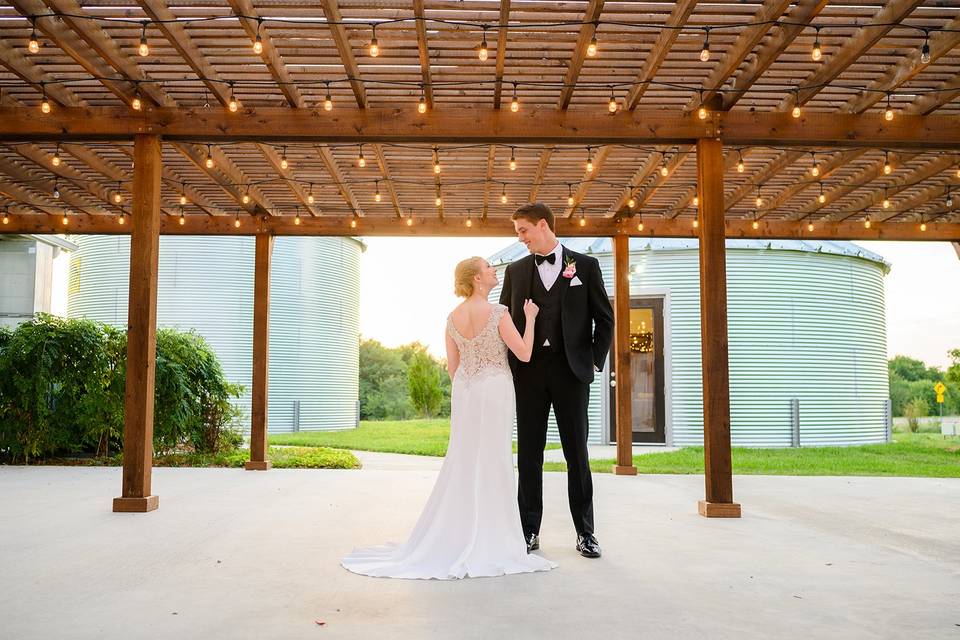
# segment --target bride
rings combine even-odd
[[[522,361],[528,361],[532,351],[537,306],[530,300],[525,301],[526,329],[521,337],[504,305],[488,303],[487,296],[498,283],[495,270],[483,259],[475,256],[459,263],[455,271],[455,294],[466,299],[448,315],[446,336],[447,366],[452,379],[451,424],[448,450],[432,492],[406,543],[356,549],[340,561],[345,568],[356,573],[380,577],[439,579],[491,576],[555,569],[557,564],[527,552],[517,504],[511,441],[515,410],[515,392],[507,358],[507,347]]]

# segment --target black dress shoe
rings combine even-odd
[[[581,555],[588,558],[598,558],[601,556],[601,552],[598,541],[596,539],[592,534],[584,535],[578,535],[576,548]]]
[[[539,549],[539,538],[537,534],[533,533],[526,537],[526,545],[528,554],[534,550]]]

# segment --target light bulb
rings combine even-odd
[[[699,58],[701,62],[705,62],[709,61],[710,57],[710,53],[709,44],[708,38],[705,38],[704,44],[700,54]]]
[[[594,165],[592,159],[589,159],[586,164],[586,168],[587,172],[593,172],[594,168]]]
[[[5,212],[3,216],[3,224],[9,224],[9,215]]]
[[[759,224],[758,221],[754,220],[752,224],[752,228],[755,230],[759,228]]]
[[[511,104],[510,108],[512,112],[517,112],[519,109],[519,104],[518,100],[516,96],[514,96],[511,102]]]
[[[812,222],[810,223],[808,223],[807,228],[808,231],[812,231],[814,230],[814,226]]]
[[[826,200],[826,196],[823,192],[818,195],[818,201],[820,204],[824,204]]]
[[[616,99],[613,97],[611,97],[608,104],[608,111],[611,113],[616,113],[618,109],[618,105]]]
[[[237,101],[233,95],[231,95],[229,100],[228,107],[229,111],[233,112],[237,112],[239,106]]]
[[[413,222],[413,221],[412,217],[408,217],[406,220],[406,225],[408,226],[412,226]]]
[[[636,203],[635,198],[631,196],[628,201],[628,207],[632,209],[633,208],[635,207]]]
[[[708,116],[708,112],[706,108],[702,105],[698,110],[698,115],[701,120],[705,120]]]
[[[488,59],[489,53],[487,45],[487,42],[484,37],[478,49],[478,56],[480,61],[485,61]]]
[[[40,46],[39,42],[36,36],[36,32],[33,31],[30,38],[28,45],[28,50],[31,54],[35,54],[39,52]]]
[[[692,200],[692,205],[695,207],[697,207],[699,203],[699,199],[698,196],[695,195]]]
[[[441,173],[441,167],[439,163],[439,161],[435,161],[434,166],[434,173],[437,174]]]
[[[206,158],[205,163],[206,168],[213,168],[214,164],[214,162],[211,156],[209,154]]]
[[[590,58],[596,56],[598,49],[598,44],[595,34],[591,40],[588,46],[587,50],[587,54]]]
[[[51,106],[49,101],[45,98],[44,98],[41,104],[41,109],[42,113],[47,114],[51,113]]]
[[[468,217],[465,223],[466,226],[468,227],[472,227],[472,219]]]
[[[699,224],[698,218],[694,217],[692,225],[694,228],[698,228]]]
[[[242,197],[242,200],[243,204],[248,204],[250,201],[250,197],[248,193],[244,193]]]
[[[258,55],[263,52],[263,46],[261,37],[258,33],[253,44],[253,49],[254,53]]]
[[[307,199],[308,204],[312,204],[311,205],[315,203],[315,199],[314,195],[312,193],[308,194]]]
[[[122,196],[120,192],[116,192],[114,195],[113,199],[116,204],[118,204],[122,202]]]
[[[755,203],[757,207],[758,207],[762,206],[763,202],[762,197],[758,195],[756,198]]]
[[[885,162],[883,169],[883,173],[888,176],[892,171],[892,166],[888,163],[890,162]]]
[[[811,169],[811,175],[817,178],[820,174],[820,170],[818,166],[814,165]]]
[[[511,159],[509,163],[509,167],[511,171],[515,171],[517,167],[516,159],[512,158]]]
[[[280,165],[281,169],[285,170],[289,168],[289,164],[288,160],[284,157],[282,159],[281,157]]]
[[[821,46],[818,40],[814,45],[811,53],[813,61],[820,61],[822,57],[822,53]]]
[[[69,220],[67,215],[65,214],[62,218],[62,223],[63,225],[67,225],[69,224]]]
[[[375,202],[381,202],[382,198],[382,197],[379,191],[377,191],[374,196]]]
[[[186,205],[188,201],[186,196],[184,195],[186,194],[181,194],[179,200],[179,204],[182,205]]]
[[[185,218],[182,212],[179,218],[179,223],[180,225],[184,225],[185,223]]]
[[[236,216],[235,219],[234,224],[235,228],[239,228],[241,223],[240,222],[239,216]]]
[[[53,166],[59,166],[61,163],[61,159],[58,153],[55,152],[55,153],[51,160]]]
[[[374,36],[371,40],[369,46],[369,55],[372,57],[378,57],[380,53],[380,50],[377,38]]]
[[[586,221],[584,217],[582,215],[581,218],[579,220],[579,224],[582,228],[583,227],[586,225]]]
[[[502,193],[501,196],[501,203],[506,204],[508,199],[506,193]]]
[[[638,223],[637,227],[638,231],[643,231],[644,227],[644,225],[642,221]]]
[[[801,109],[799,105],[795,105],[792,110],[792,117],[795,118],[799,118],[801,115]]]
[[[297,213],[294,221],[295,225],[300,225],[301,223],[301,219],[299,213]]]
[[[865,219],[864,223],[864,227],[868,229],[871,227],[871,221],[868,216],[868,218]]]
[[[891,204],[889,199],[888,198],[884,198],[882,205],[883,208],[886,209],[890,208]]]
[[[352,228],[356,228],[357,224],[357,220],[354,218],[352,219],[351,220],[350,225]]]
[[[333,104],[332,99],[329,93],[327,93],[324,102],[324,110],[327,111],[331,111],[333,107]]]
[[[441,196],[437,195],[435,199],[435,204],[437,207],[441,206],[442,202],[442,200]]]
[[[418,111],[421,115],[422,114],[426,113],[427,107],[426,101],[424,96],[421,96],[418,105]]]
[[[931,60],[929,41],[925,40],[922,46],[920,59],[921,63],[925,64],[929,64]]]
[[[61,195],[61,194],[57,186],[55,186],[52,193],[54,199],[60,199]]]
[[[134,110],[139,111],[142,109],[142,102],[140,97],[139,96],[135,96],[132,101],[131,105]]]
[[[358,158],[358,166],[362,168],[366,166],[366,162],[365,158],[361,152]]]
[[[894,120],[894,111],[890,108],[888,107],[885,111],[884,116],[885,120],[890,121]]]
[[[920,226],[920,230],[922,231],[926,231],[927,227],[926,223],[924,222],[922,222]]]
[[[574,202],[574,197],[571,195],[569,195],[567,201],[568,206],[573,206]]]
[[[121,213],[118,219],[118,223],[122,225],[125,224],[125,215],[122,213]]]
[[[145,35],[141,37],[138,49],[138,52],[141,57],[147,57],[149,54],[149,49]]]
[[[669,175],[669,171],[666,165],[662,165],[660,171],[661,176],[665,177]]]
[[[738,173],[744,173],[745,169],[745,165],[743,161],[741,159],[738,163],[737,168]]]

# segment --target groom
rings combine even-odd
[[[535,322],[533,355],[528,363],[519,362],[511,353],[509,357],[516,391],[519,483],[518,498],[520,515],[528,552],[539,548],[539,533],[542,517],[542,470],[549,409],[553,408],[568,469],[568,501],[577,534],[576,548],[584,557],[597,558],[602,554],[593,529],[592,483],[587,445],[589,427],[587,415],[590,384],[602,367],[610,347],[613,331],[613,315],[597,259],[566,249],[557,240],[553,213],[547,205],[539,202],[521,206],[512,216],[518,238],[532,254],[510,264],[505,271],[500,303],[509,307],[514,322],[522,335],[525,325],[523,301],[531,298],[540,310]]]

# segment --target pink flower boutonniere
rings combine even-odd
[[[568,257],[565,261],[565,267],[562,276],[568,279],[572,279],[576,273],[576,264],[573,258]]]

